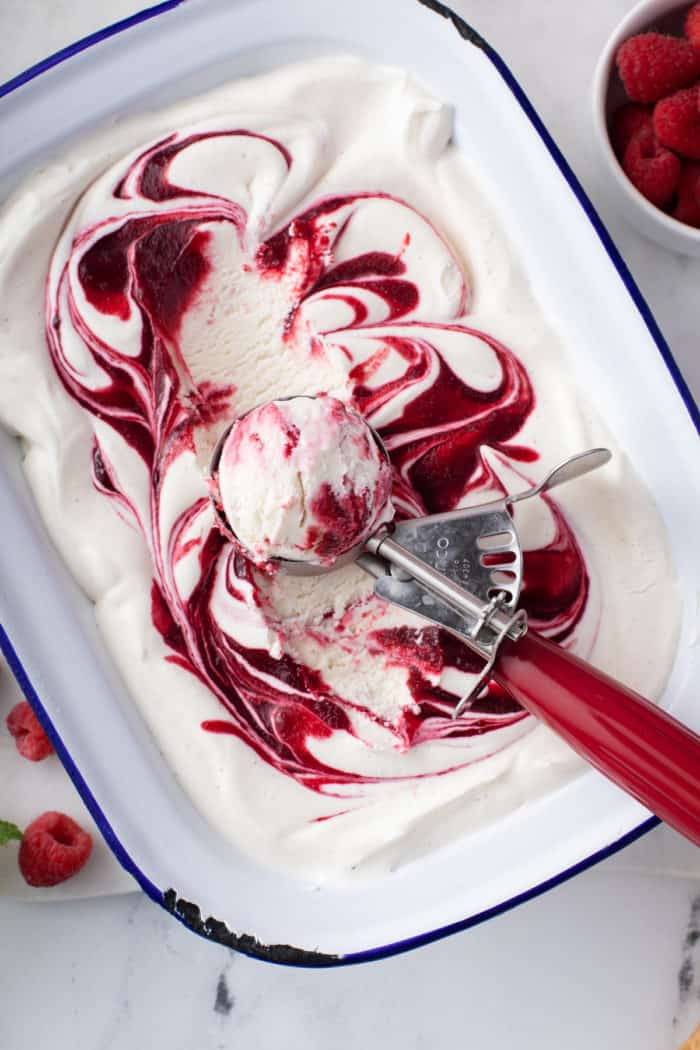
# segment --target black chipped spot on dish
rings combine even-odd
[[[492,49],[488,43],[468,22],[440,0],[417,0],[420,4],[451,22],[461,37],[477,47],[491,53]]]
[[[207,939],[244,954],[266,961],[286,965],[293,965],[309,967],[326,967],[336,965],[342,962],[342,956],[303,949],[284,944],[264,944],[250,934],[240,934],[232,932],[223,921],[210,916],[203,920],[199,906],[178,896],[175,890],[171,888],[163,892],[163,905],[167,911],[177,918],[187,927]]]

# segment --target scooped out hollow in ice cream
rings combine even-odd
[[[216,471],[217,497],[229,527],[242,547],[258,564],[281,558],[330,566],[362,543],[383,524],[391,520],[394,512],[390,497],[392,472],[389,462],[364,419],[335,398],[301,396],[264,403],[234,422],[223,443]]]

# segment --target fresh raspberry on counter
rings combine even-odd
[[[696,3],[689,11],[685,23],[685,34],[690,43],[696,48],[700,50],[700,3]]]
[[[29,704],[25,701],[15,705],[6,718],[7,728],[14,738],[17,750],[24,758],[35,762],[40,761],[55,751]]]
[[[632,138],[624,152],[622,166],[629,179],[645,198],[657,206],[663,206],[669,203],[677,186],[681,169],[681,162],[674,153],[658,144],[651,129],[643,129]]]
[[[19,867],[26,882],[31,886],[40,887],[53,886],[70,878],[84,867],[92,851],[92,837],[71,818],[59,812],[50,811],[43,814],[30,823],[24,832],[19,850]]]
[[[671,213],[678,220],[696,228],[700,228],[700,163],[687,161],[682,164],[676,194],[676,203]]]
[[[669,148],[689,159],[700,160],[700,91],[696,85],[679,91],[669,97],[658,102],[654,108],[653,121],[655,133],[660,144]]]
[[[617,52],[616,61],[619,74],[629,98],[635,102],[650,103],[655,102],[672,92],[689,85],[700,76],[700,52],[687,40],[651,32],[633,36],[622,44]]]
[[[653,130],[651,107],[633,103],[628,103],[619,108],[613,115],[610,128],[611,143],[618,158],[622,158],[627,147],[634,136],[643,129]]]

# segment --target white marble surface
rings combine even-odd
[[[223,1050],[228,1047],[339,1050],[361,1046],[415,1050],[438,1047],[594,1050],[675,1050],[700,1020],[700,988],[694,973],[700,966],[700,863],[695,851],[666,829],[659,829],[623,853],[550,893],[486,925],[410,954],[364,967],[329,972],[293,971],[255,962],[195,938],[141,895],[36,904],[0,898],[0,1048],[14,1050],[51,1046],[57,1050]],[[589,85],[594,63],[604,40],[633,0],[568,0],[455,0],[454,4],[495,45],[510,64],[582,180],[627,259],[691,384],[700,396],[700,357],[697,351],[699,262],[676,256],[644,241],[616,215],[590,129]],[[75,38],[143,6],[127,0],[0,0],[0,81]]]

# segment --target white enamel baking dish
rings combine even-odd
[[[318,0],[172,0],[74,45],[0,88],[0,176],[3,193],[67,141],[112,118],[175,100],[232,78],[321,53],[351,52],[407,67],[456,109],[456,141],[469,147],[493,188],[493,202],[527,266],[536,294],[566,339],[575,373],[657,497],[667,525],[683,594],[683,619],[679,648],[663,704],[700,731],[697,565],[696,543],[700,530],[699,414],[649,310],[584,193],[508,68],[477,32],[435,0],[356,0],[345,6]],[[593,771],[507,817],[385,877],[343,890],[306,884],[261,868],[219,837],[196,812],[154,745],[97,635],[89,607],[51,546],[24,482],[17,442],[0,434],[0,643],[26,695],[46,726],[59,754],[116,856],[151,897],[200,934],[264,958],[310,966],[357,962],[401,951],[487,919],[553,886],[633,840],[657,822],[642,807]]]

